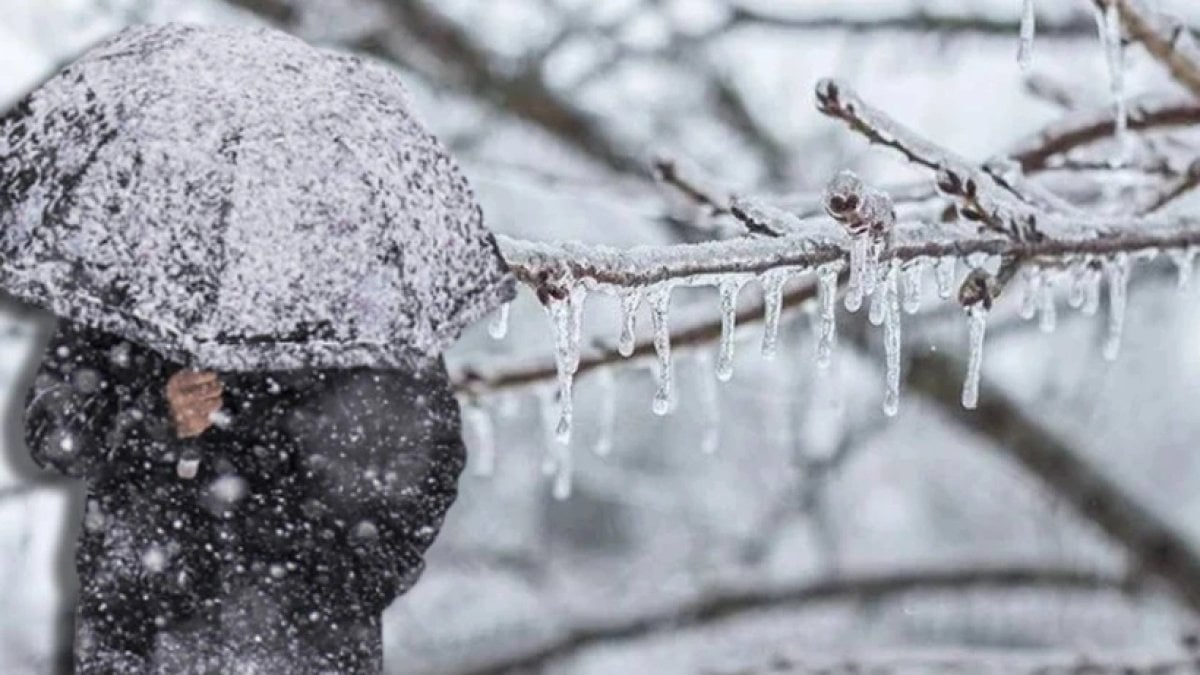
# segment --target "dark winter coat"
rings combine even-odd
[[[441,362],[414,371],[361,369],[220,374],[228,419],[192,440],[179,440],[171,429],[165,394],[166,380],[181,367],[138,345],[61,320],[26,401],[25,438],[37,463],[88,481],[88,496],[76,562],[82,591],[77,614],[76,657],[78,673],[344,673],[377,672],[381,669],[380,613],[415,582],[423,567],[422,559],[456,494],[456,482],[464,462],[458,408]],[[200,460],[194,479],[182,478],[194,457]]]

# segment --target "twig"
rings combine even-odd
[[[1049,167],[1050,159],[1080,147],[1111,138],[1115,132],[1114,114],[1110,105],[1071,114],[1018,144],[1009,152],[1009,157],[1019,163],[1024,173],[1032,173]],[[1129,101],[1129,130],[1137,131],[1200,124],[1200,103],[1192,98],[1148,96]]]
[[[835,16],[815,17],[792,17],[768,13],[742,6],[734,6],[724,30],[741,26],[754,26],[801,31],[822,31],[833,30],[853,32],[911,32],[921,34],[955,33],[1009,36],[1019,33],[1019,25],[1015,21],[982,16],[939,14],[922,10],[906,14],[862,19]],[[1095,28],[1088,17],[1077,14],[1066,21],[1038,21],[1038,37],[1074,37],[1091,35]]]

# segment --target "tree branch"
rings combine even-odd
[[[1007,155],[1019,164],[1026,174],[1049,168],[1051,159],[1077,148],[1114,137],[1115,129],[1114,114],[1111,106],[1072,113],[1043,130],[1019,143]],[[1184,127],[1200,124],[1200,103],[1193,98],[1148,96],[1129,101],[1129,129],[1135,131],[1174,127]]]
[[[1095,0],[1099,4],[1106,6],[1115,3],[1124,27],[1129,36],[1143,44],[1147,51],[1162,63],[1176,80],[1196,96],[1200,98],[1200,52],[1188,27],[1171,18],[1153,11],[1141,0]]]
[[[919,591],[931,592],[976,589],[1071,589],[1089,591],[1116,591],[1129,595],[1139,590],[1132,579],[1063,568],[1018,567],[987,569],[972,567],[967,569],[929,570],[834,578],[788,586],[758,588],[716,589],[693,601],[661,611],[621,618],[604,623],[574,627],[542,645],[461,671],[461,675],[495,675],[512,672],[535,672],[552,662],[563,659],[597,644],[644,637],[663,632],[674,632],[738,617],[743,614],[831,600],[875,601],[898,594]]]
[[[724,30],[744,26],[754,26],[797,31],[820,31],[875,32],[882,31],[927,34],[942,34],[953,33],[1011,36],[1019,33],[1019,25],[1016,21],[982,16],[938,14],[925,10],[919,10],[908,14],[862,19],[835,16],[815,17],[793,17],[765,12],[742,6],[734,6]],[[1096,29],[1088,16],[1077,14],[1064,21],[1038,21],[1038,37],[1067,37],[1090,36]]]

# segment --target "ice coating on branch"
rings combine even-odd
[[[983,353],[987,321],[988,310],[983,303],[976,303],[967,308],[969,328],[969,353],[967,374],[964,383],[961,400],[962,406],[967,409],[973,409],[977,408],[983,358]]]
[[[612,449],[615,430],[617,398],[615,376],[611,367],[602,367],[595,370],[595,379],[598,389],[598,395],[600,399],[599,430],[596,440],[593,446],[593,451],[597,456],[604,457],[609,455]]]
[[[464,408],[464,418],[469,430],[469,437],[474,442],[469,445],[474,466],[474,475],[484,477],[493,475],[495,467],[495,446],[494,427],[491,414],[484,408],[476,402],[470,402]]]
[[[650,304],[657,364],[656,381],[657,386],[652,405],[653,412],[658,415],[666,415],[670,411],[673,395],[673,368],[672,364],[669,313],[672,288],[668,285],[663,285],[651,291],[648,298]]]
[[[760,275],[760,282],[763,294],[764,312],[764,329],[761,350],[763,356],[771,360],[776,356],[783,290],[789,274],[784,270],[771,270]]]
[[[885,297],[884,324],[884,340],[886,363],[886,386],[883,404],[883,411],[888,417],[898,414],[900,392],[901,350],[901,311],[899,293],[900,264],[894,260],[889,266],[884,283],[884,287],[879,294]]]
[[[1178,249],[1168,249],[1168,254],[1176,267],[1177,271],[1177,287],[1181,290],[1185,290],[1189,288],[1194,270],[1194,261],[1196,253],[1196,249],[1192,247],[1187,247]]]
[[[621,316],[621,327],[618,345],[618,352],[625,357],[629,357],[633,354],[635,346],[636,314],[642,300],[642,291],[638,289],[622,291],[620,296]]]
[[[1036,33],[1036,14],[1034,0],[1022,0],[1022,8],[1020,28],[1020,43],[1018,51],[1018,62],[1022,71],[1027,75],[1031,70],[1033,46]]]
[[[737,297],[745,281],[739,277],[730,277],[720,281],[718,286],[720,298],[720,312],[722,326],[716,370],[716,376],[722,382],[730,380],[732,376],[736,342],[736,319]]]
[[[1103,351],[1104,357],[1110,361],[1115,360],[1119,354],[1123,334],[1127,300],[1127,288],[1130,266],[1128,254],[1124,253],[1118,253],[1105,262],[1104,269],[1108,281],[1109,297],[1108,333]]]
[[[936,259],[935,263],[935,276],[938,294],[941,299],[948,299],[953,295],[957,263],[957,258],[953,256],[947,256]]]
[[[830,365],[833,350],[836,345],[836,300],[838,275],[841,267],[840,263],[827,263],[819,267],[817,271],[818,277],[819,327],[820,327],[816,348],[815,361],[819,368],[824,369]]]
[[[505,302],[497,309],[488,325],[488,330],[489,334],[493,339],[502,340],[507,336],[510,317],[511,302]]]
[[[918,258],[911,261],[902,268],[903,292],[903,307],[905,312],[909,314],[915,314],[920,311],[922,300],[922,284],[925,265],[924,259]]]
[[[218,370],[409,366],[440,354],[469,325],[511,299],[516,289],[465,176],[449,152],[415,118],[408,92],[395,70],[366,59],[315,48],[287,34],[264,28],[162,24],[133,26],[106,40],[13,107],[0,124],[0,238],[7,253],[0,280],[8,291],[58,314],[154,348],[172,359]]]
[[[1042,270],[1039,275],[1040,279],[1038,294],[1040,318],[1039,327],[1043,333],[1051,333],[1056,329],[1057,321],[1054,285],[1053,278],[1047,270]]]

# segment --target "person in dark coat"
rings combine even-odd
[[[84,673],[379,673],[382,667],[381,612],[419,578],[424,556],[456,495],[456,483],[465,461],[458,406],[441,360],[406,370],[345,369],[238,373],[208,373],[189,370],[138,344],[61,319],[25,403],[25,434],[35,462],[87,481],[88,493],[76,560],[81,589],[76,621],[76,671]]]

